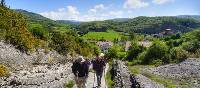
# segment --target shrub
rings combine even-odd
[[[170,62],[169,57],[167,53],[168,53],[168,46],[163,42],[159,41],[155,41],[151,47],[148,47],[150,48],[146,51],[147,52],[143,54],[145,55],[140,56],[140,60],[141,59],[143,64],[152,64],[154,60],[162,60],[163,63],[166,64],[164,63],[169,63]]]
[[[43,40],[47,40],[48,35],[48,31],[40,24],[31,24],[31,25],[30,29],[29,29],[32,34],[36,37]]]
[[[199,58],[200,58],[200,49],[198,49],[196,53],[196,57]]]
[[[0,77],[8,76],[9,75],[9,71],[7,67],[4,65],[0,64]]]
[[[192,53],[195,53],[199,48],[200,50],[200,41],[195,39],[189,42],[184,43],[182,44],[183,50],[184,48],[187,52],[188,51]]]
[[[67,88],[73,88],[73,87],[75,84],[73,80],[69,80],[71,81],[68,81],[67,85],[66,83],[64,87]]]
[[[6,41],[16,46],[16,48],[20,49],[22,51],[28,51],[33,49],[34,48],[35,48],[36,43],[36,39],[32,35],[27,29],[27,24],[26,20],[22,14],[18,13],[15,12],[7,8],[4,8],[0,7],[0,13],[2,13],[0,17],[1,21],[0,19],[0,29],[2,29],[3,30],[5,34],[3,36]],[[2,36],[1,34],[0,36]]]
[[[99,55],[101,51],[99,47],[94,45],[93,47],[94,55],[98,56]]]
[[[48,58],[48,62],[51,63],[56,59],[50,56]]]
[[[141,53],[136,57],[138,58],[135,58],[132,62],[132,64],[136,65],[137,64],[142,64],[142,63],[144,60],[145,56],[147,52],[145,51]]]
[[[159,59],[154,59],[156,60],[153,60],[151,64],[156,66],[156,67],[163,64],[163,61]]]
[[[188,54],[190,54],[185,50],[180,47],[176,47],[170,50],[172,61],[173,62],[179,62],[183,61],[188,58]]]
[[[117,45],[116,45],[114,46],[108,50],[108,53],[107,51],[105,55],[106,57],[111,59],[112,58],[118,58],[116,59],[120,58],[120,55],[122,55],[123,58],[123,55],[122,54],[124,54],[120,52],[123,51],[121,46]],[[121,54],[120,54],[120,53],[121,53]]]
[[[145,48],[144,47],[139,45],[137,42],[133,42],[131,46],[129,53],[128,51],[128,55],[127,59],[130,61],[131,61],[135,58],[142,52],[143,52]]]

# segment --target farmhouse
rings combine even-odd
[[[165,29],[164,31],[158,34],[153,34],[154,37],[164,37],[169,36],[174,34],[175,33],[171,30],[173,29]]]
[[[98,41],[96,44],[100,47],[101,51],[105,53],[105,52],[109,51],[107,50],[113,46],[113,43],[109,41]]]

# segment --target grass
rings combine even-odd
[[[64,88],[73,88],[73,87],[75,84],[73,80],[71,80],[66,83],[68,84],[65,84]]]
[[[0,77],[4,77],[9,76],[9,72],[8,67],[4,66],[6,65],[0,64]]]
[[[148,73],[144,72],[146,73],[143,73],[143,75],[156,82],[164,85],[165,87],[170,88],[177,88],[177,85],[170,79],[163,77],[155,75]]]
[[[83,36],[82,38],[85,39],[90,39],[99,40],[104,39],[109,41],[113,41],[115,39],[120,39],[121,38],[121,34],[119,32],[115,32],[115,31],[110,30],[106,32],[90,32]]]
[[[130,65],[128,67],[132,74],[134,75],[141,74],[141,70],[145,68],[150,68],[155,66],[151,65],[132,65],[131,67],[131,63],[127,63]]]
[[[107,73],[106,74],[106,79],[105,77],[106,81],[106,82],[108,86],[108,88],[113,88],[114,84],[113,80],[111,80],[111,73],[110,75],[111,65],[112,63],[110,61],[109,66],[109,68]]]

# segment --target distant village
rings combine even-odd
[[[98,47],[102,50],[100,51],[104,53],[108,52],[108,50],[115,44],[111,41],[105,41],[107,40],[103,41],[89,40],[89,42],[94,43],[98,46],[100,46]],[[173,35],[176,33],[171,30],[173,29],[165,29],[164,31],[157,34],[152,34],[151,36],[155,37],[162,38]],[[118,41],[118,43],[116,43],[124,47],[124,51],[128,51],[130,49],[131,45],[131,41]],[[145,39],[144,40],[139,42],[139,45],[146,47],[150,47],[151,43],[151,42]]]

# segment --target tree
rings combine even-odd
[[[109,49],[107,53],[105,54],[107,58],[111,58],[110,59],[114,58],[119,59],[120,55],[119,53],[122,51],[122,47],[118,45],[114,45],[113,47]]]
[[[142,59],[143,64],[154,64],[152,63],[156,61],[154,60],[160,60],[164,63],[169,63],[170,61],[170,59],[168,53],[169,48],[168,47],[164,42],[159,41],[155,41],[151,47],[149,47],[149,48],[146,52],[143,58]]]
[[[1,1],[0,5],[4,7],[6,7],[5,0],[1,0]]]
[[[146,49],[144,47],[139,45],[138,42],[134,41],[135,42],[132,42],[130,50],[128,53],[128,56],[127,58],[130,62],[131,61],[135,58]]]
[[[94,51],[94,55],[99,56],[101,51],[99,48],[100,47],[95,46],[93,47]]]
[[[188,58],[189,53],[181,47],[174,47],[176,48],[172,48],[170,51],[171,57],[173,62],[179,62],[183,61]]]

